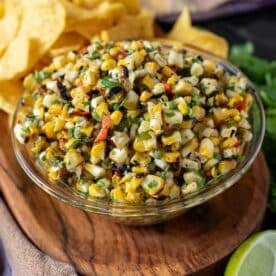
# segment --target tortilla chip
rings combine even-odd
[[[120,19],[120,18],[126,14],[126,9],[124,5],[117,3],[111,4],[104,2],[104,3],[97,8],[98,9],[91,10],[90,17],[91,18],[75,21],[66,26],[66,31],[75,31],[86,37],[88,39],[92,39],[90,38],[101,31],[101,30],[109,28],[117,23]]]
[[[2,10],[3,14],[5,9],[5,14],[0,20],[0,58],[8,46],[9,44],[16,35],[19,29],[21,12],[20,8],[20,4],[18,0],[8,0],[4,2],[6,3],[0,2],[0,15]]]
[[[154,18],[152,13],[146,10],[142,10],[138,15],[127,15],[123,16],[116,26],[110,28],[101,32],[99,36],[101,40],[111,40],[116,41],[128,39],[147,39],[152,38],[154,34],[153,31],[153,22]],[[95,40],[98,37],[94,37]]]
[[[186,6],[185,5],[180,15],[174,25],[170,33],[168,34],[168,38],[174,40],[179,40],[179,37],[184,35],[184,30],[191,27],[192,26],[190,14],[189,10],[190,9]]]
[[[18,101],[23,91],[23,87],[20,81],[6,81],[4,82],[0,82],[0,105],[1,109],[10,114],[13,114],[16,107]]]
[[[22,25],[20,30],[20,34],[26,37],[30,37],[31,39],[36,41],[37,45],[36,51],[32,53],[29,67],[32,66],[37,62],[40,57],[44,55],[55,42],[64,30],[65,26],[65,19],[66,15],[63,7],[58,0],[24,0],[23,13]]]
[[[0,60],[0,82],[4,81],[5,80],[17,79],[21,77],[29,67],[29,58],[31,50],[31,41],[22,36],[18,36],[10,43],[7,49],[4,54]]]
[[[74,50],[78,50],[83,46],[88,43],[88,40],[81,35],[75,32],[69,32],[67,33],[63,33],[54,44],[51,48],[48,53],[51,57],[54,57],[58,55],[61,55],[67,52]]]

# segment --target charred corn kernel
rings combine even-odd
[[[220,174],[224,174],[230,171],[231,170],[235,169],[237,165],[237,162],[234,160],[222,160],[224,161],[220,161],[218,165],[218,170]]]
[[[145,102],[151,98],[152,97],[152,93],[148,91],[144,91],[141,93],[140,100],[141,102]]]
[[[136,177],[132,177],[131,180],[125,183],[125,191],[128,193],[135,193],[138,187],[140,187],[144,179],[142,177],[140,178]]]
[[[62,130],[65,124],[65,121],[62,119],[58,118],[55,120],[54,129],[53,128],[54,132],[58,132],[58,131]]]
[[[175,75],[172,75],[172,76],[168,78],[167,83],[167,84],[174,85],[177,83],[178,79],[179,78]]]
[[[154,86],[154,82],[152,78],[148,75],[147,75],[143,78],[142,83],[143,84],[147,87],[147,88],[151,90]]]
[[[50,121],[46,123],[43,127],[44,128],[42,128],[45,133],[47,137],[47,138],[51,139],[55,137],[55,133],[54,131],[55,125],[54,121]]]
[[[225,121],[231,117],[231,113],[230,110],[229,110],[225,108],[218,108],[214,110],[214,118],[216,123],[220,123],[224,121]]]
[[[222,105],[226,105],[228,102],[228,106],[229,105],[227,96],[223,93],[217,93],[219,94],[215,95],[215,104],[219,106]]]
[[[162,69],[162,74],[166,76],[167,77],[172,77],[170,76],[175,75],[175,73],[170,67],[166,66],[165,65]]]
[[[209,138],[215,146],[218,146],[220,143],[220,138],[218,137],[213,136],[209,137]]]
[[[103,160],[104,160],[105,155],[106,143],[107,142],[104,141],[94,144],[91,150],[90,157],[91,162],[94,164],[96,164]]]
[[[108,105],[106,102],[101,102],[96,108],[96,112],[98,116],[102,117],[104,115],[109,114]]]
[[[148,169],[147,167],[137,166],[133,166],[132,168],[132,172],[138,174],[143,174],[148,173]]]
[[[238,145],[236,144],[240,141],[236,138],[238,137],[232,137],[228,138],[222,142],[221,148],[223,149],[233,147],[236,145]]]
[[[165,161],[169,163],[173,163],[177,161],[180,156],[180,152],[176,152],[178,151],[174,152],[166,152],[164,153],[164,157]]]
[[[81,133],[88,137],[90,137],[93,131],[94,127],[92,123],[88,124],[86,127],[82,127],[80,130]]]
[[[183,157],[185,157],[190,153],[193,151],[194,151],[198,148],[199,144],[198,139],[195,137],[191,140],[182,148],[181,153]]]
[[[161,177],[153,175],[147,175],[143,181],[142,184],[143,189],[149,194],[151,195],[155,195],[156,194],[163,189],[164,185],[164,181]]]
[[[66,153],[64,157],[64,161],[65,163],[66,169],[70,171],[71,170],[75,168],[83,162],[84,160],[80,153],[74,149],[69,149]]]
[[[44,149],[47,145],[47,143],[45,137],[42,137],[38,138],[38,139],[32,147],[31,149],[34,154],[37,154],[41,152],[43,148]]]
[[[106,193],[105,189],[96,184],[91,184],[89,187],[89,197],[96,198],[104,198],[106,197]]]
[[[204,118],[206,113],[204,108],[196,105],[197,106],[193,106],[192,109],[192,117],[200,121],[201,120]]]
[[[31,124],[28,128],[30,135],[38,134],[38,129],[35,125]]]
[[[210,139],[209,138],[205,138],[201,141],[199,149],[199,153],[204,156],[208,159],[209,159],[213,158],[214,152],[214,145]]]
[[[193,125],[193,120],[183,120],[181,124],[181,128],[186,129],[191,129]]]
[[[178,143],[174,143],[171,145],[171,149],[172,151],[176,151],[179,150],[181,145],[179,141]]]
[[[117,187],[111,191],[111,197],[113,201],[118,202],[125,202],[125,194],[122,190],[121,187]]]
[[[150,73],[154,74],[155,73],[159,70],[160,66],[155,62],[147,62],[145,65],[145,69],[147,69]]]
[[[101,70],[103,71],[107,71],[112,69],[116,67],[116,61],[113,59],[108,59],[104,61],[103,62],[101,66]]]
[[[178,110],[184,115],[187,115],[189,110],[189,109],[186,102],[183,100],[182,102],[177,105]]]
[[[191,95],[192,93],[192,88],[193,88],[191,84],[187,81],[182,79],[178,81],[173,88],[173,93],[179,95],[184,95],[182,96]]]
[[[121,111],[117,110],[115,111],[111,114],[110,118],[112,122],[112,125],[118,125],[120,122],[123,116]]]
[[[181,141],[181,135],[179,131],[175,131],[170,135],[168,136],[162,135],[161,140],[164,145],[172,145],[174,143],[180,143]]]
[[[212,61],[208,60],[204,60],[203,63],[204,72],[205,72],[207,76],[208,76],[214,73],[214,72],[216,68],[216,64]]]
[[[133,164],[137,164],[137,163],[144,166],[151,162],[151,157],[147,154],[139,152],[135,152],[135,153],[131,159],[131,163]]]
[[[231,97],[228,103],[228,105],[231,109],[232,108],[236,106],[240,103],[244,101],[244,99],[240,94],[236,93],[235,95]]]

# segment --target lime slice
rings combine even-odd
[[[229,262],[226,268],[225,276],[276,276],[276,230],[267,230],[254,235],[248,239],[240,246],[238,248],[231,257]]]

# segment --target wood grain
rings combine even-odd
[[[268,188],[268,173],[266,164],[262,154],[260,154],[247,174],[235,185],[221,195],[202,205],[195,208],[184,215],[164,224],[148,227],[132,227],[116,224],[106,218],[88,213],[58,201],[45,193],[28,179],[19,167],[12,151],[6,114],[0,113],[0,131],[1,135],[0,154],[0,186],[3,194],[19,225],[34,244],[44,252],[60,260],[68,262],[74,265],[78,272],[91,275],[186,275],[205,270],[209,270],[208,275],[214,275],[214,265],[224,258],[251,233],[252,233],[261,222],[265,211]]]

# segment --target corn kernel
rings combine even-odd
[[[116,67],[116,61],[113,59],[108,59],[104,61],[103,62],[101,66],[101,70],[103,71],[107,71],[112,69]]]
[[[240,94],[236,93],[235,95],[231,97],[228,103],[228,105],[231,109],[232,108],[238,104],[242,102],[243,102],[243,98]]]
[[[231,138],[226,138],[228,139],[224,140],[221,146],[222,149],[233,147],[236,145],[237,145],[238,141],[237,137],[229,137]]]
[[[85,127],[80,129],[80,132],[85,135],[85,136],[90,137],[93,131],[94,127],[92,123],[91,123]]]
[[[127,193],[126,197],[125,198],[127,202],[135,203],[139,203],[140,202],[142,198],[142,194],[140,193]]]
[[[111,197],[113,201],[118,202],[124,202],[125,200],[125,194],[122,190],[121,187],[118,187],[114,189],[111,192]]]
[[[108,105],[106,102],[102,102],[96,107],[96,111],[97,115],[101,117],[106,114],[109,114]]]
[[[62,130],[65,124],[65,121],[63,119],[57,118],[55,121],[54,128],[54,132],[58,132],[58,131]]]
[[[164,66],[162,70],[162,74],[166,76],[167,77],[172,77],[170,76],[175,75],[175,73],[170,67],[166,66]]]
[[[192,109],[192,117],[198,120],[199,121],[200,121],[204,118],[206,113],[204,108],[196,105],[197,106],[193,106]]]
[[[96,184],[91,184],[89,187],[89,196],[93,198],[105,198],[106,196],[106,191],[101,187]]]
[[[111,114],[110,118],[112,122],[112,125],[118,125],[120,122],[123,116],[121,111],[117,110],[115,111]]]
[[[51,139],[55,137],[55,134],[54,129],[55,125],[54,121],[50,121],[46,123],[43,127],[44,128],[42,128],[45,133],[47,137],[47,138]]]
[[[173,163],[177,161],[177,160],[180,156],[180,152],[176,151],[177,152],[166,152],[164,153],[164,157],[165,161],[169,163]]]
[[[142,178],[135,177],[131,178],[131,180],[125,183],[125,191],[128,193],[132,193],[136,192],[137,188],[141,186],[141,182],[142,183],[144,179]]]
[[[110,49],[109,52],[111,56],[116,56],[121,50],[121,48],[119,47],[114,47]]]
[[[184,115],[187,115],[189,110],[186,102],[184,101],[183,101],[177,105],[178,110]]]
[[[94,164],[96,164],[103,160],[104,160],[105,154],[106,143],[107,142],[104,141],[94,144],[91,150],[90,156],[91,158],[91,162]]]
[[[238,163],[234,160],[222,160],[224,161],[220,161],[218,166],[218,170],[220,174],[224,174],[236,168],[237,164]]]
[[[219,106],[222,105],[224,105],[228,103],[229,106],[228,99],[224,93],[218,93],[215,97],[215,104]]]
[[[150,92],[145,90],[145,91],[142,92],[140,96],[140,100],[141,102],[145,102],[151,98],[152,97],[152,93]]]
[[[209,159],[213,158],[214,152],[214,145],[210,139],[208,138],[204,138],[201,142],[199,150],[199,153],[208,159]]]
[[[137,174],[141,174],[148,173],[148,171],[147,167],[133,166],[132,168],[132,172]]]
[[[135,153],[131,159],[131,163],[135,164],[136,163],[140,164],[140,165],[144,166],[151,162],[151,158],[148,154],[137,152],[135,152]]]
[[[154,82],[152,78],[148,75],[146,75],[143,79],[142,83],[149,89],[151,90],[154,86]]]
[[[178,82],[178,77],[176,75],[172,75],[174,76],[169,77],[167,81],[167,84],[173,85],[176,84],[177,80]]]
[[[179,131],[176,131],[174,132],[170,135],[168,136],[162,135],[161,139],[163,144],[166,145],[173,145],[171,144],[181,142],[181,135]]]
[[[147,62],[145,65],[145,69],[147,69],[151,74],[152,72],[152,74],[157,72],[159,70],[160,66],[155,62]]]

